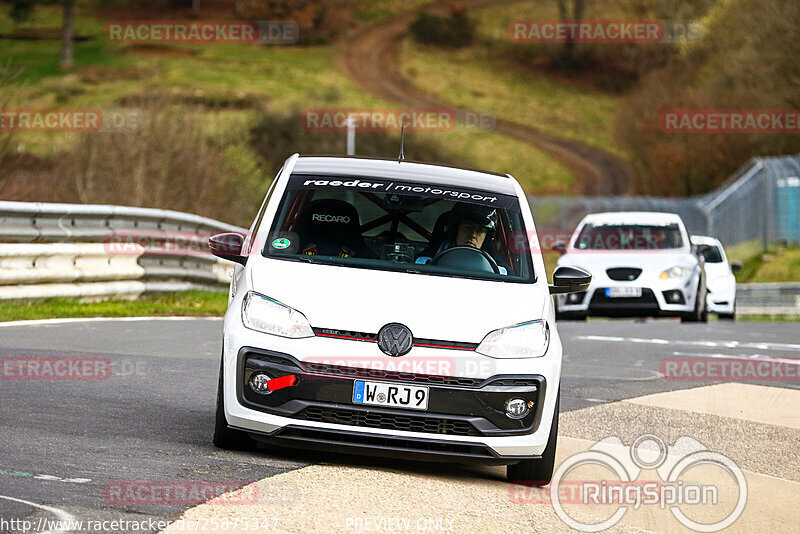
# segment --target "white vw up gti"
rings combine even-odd
[[[508,479],[542,485],[551,479],[556,446],[562,347],[555,325],[551,293],[587,290],[590,274],[567,266],[555,271],[553,286],[548,286],[530,209],[520,185],[510,176],[417,163],[342,157],[302,157],[290,156],[277,176],[247,236],[223,233],[209,239],[213,254],[236,262],[224,324],[224,344],[219,382],[214,443],[221,448],[248,448],[256,440],[283,446],[395,457],[508,464]]]

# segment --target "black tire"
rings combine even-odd
[[[695,306],[693,311],[687,314],[681,315],[681,322],[708,322],[708,312],[706,300],[707,292],[702,289],[705,287],[704,281],[701,280],[695,300]]]
[[[556,311],[556,321],[587,321],[587,314],[578,312],[560,312]]]
[[[703,323],[707,323],[708,321],[708,308],[706,300],[708,294],[704,292],[702,309],[700,316],[699,321]]]
[[[225,417],[223,389],[223,366],[221,360],[219,375],[216,404],[215,425],[213,439],[214,446],[221,449],[230,450],[253,450],[257,443],[245,433],[241,431],[230,429]]]
[[[729,314],[722,313],[718,314],[718,319],[721,320],[726,320],[735,321],[736,311],[736,304],[734,300],[733,311],[733,312]]]
[[[552,424],[547,445],[540,459],[523,460],[507,467],[507,480],[512,483],[531,486],[544,486],[550,483],[554,469],[557,444],[559,412],[560,406],[560,391],[557,398]]]

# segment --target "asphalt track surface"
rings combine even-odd
[[[0,326],[0,357],[39,356],[93,356],[110,359],[113,371],[106,380],[0,380],[0,519],[53,517],[53,511],[39,508],[46,505],[81,520],[176,518],[190,505],[127,505],[109,501],[103,493],[108,484],[120,481],[214,481],[241,485],[332,458],[297,451],[242,453],[216,450],[210,443],[221,340],[221,319],[79,320],[60,323]],[[569,411],[659,392],[698,387],[702,382],[660,380],[659,369],[663,358],[731,357],[800,360],[800,330],[790,323],[711,322],[707,324],[684,324],[670,320],[642,322],[619,321],[558,324],[565,351],[561,411]],[[767,383],[779,387],[800,388],[796,380]],[[383,464],[392,469],[404,469],[407,463],[388,460]],[[336,458],[338,463],[360,462],[358,458]]]

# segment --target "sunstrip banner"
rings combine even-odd
[[[472,203],[506,210],[519,211],[519,204],[515,196],[455,186],[408,182],[402,182],[384,178],[348,177],[330,177],[303,175],[292,175],[289,184],[289,189],[320,189],[369,192],[383,194],[398,194]]]

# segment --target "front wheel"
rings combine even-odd
[[[216,404],[215,425],[213,439],[213,443],[215,447],[227,450],[251,450],[255,448],[256,442],[245,433],[241,431],[230,429],[225,416],[223,386],[223,365],[221,361],[220,368]]]
[[[507,467],[507,480],[512,483],[533,486],[544,486],[550,483],[554,469],[557,441],[560,398],[560,391],[556,401],[553,419],[547,445],[540,459],[523,460]]]
[[[718,319],[723,320],[728,320],[733,321],[735,320],[736,312],[736,304],[734,300],[733,310],[731,314],[723,313],[719,313],[718,315]]]
[[[698,288],[695,299],[695,306],[693,311],[680,317],[682,322],[708,322],[708,310],[706,300],[707,292],[703,290],[704,284],[702,280]]]

